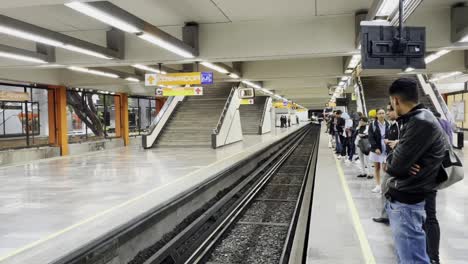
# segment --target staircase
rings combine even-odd
[[[385,109],[389,102],[388,90],[391,85],[399,77],[386,76],[384,77],[362,77],[361,80],[363,87],[364,94],[367,111],[374,109],[382,108]],[[430,110],[435,112],[435,108],[429,96],[424,93],[423,89],[419,85],[419,97],[420,103],[422,103]],[[408,75],[407,78],[414,78],[417,82],[417,77],[413,75]]]
[[[190,96],[178,106],[171,118],[166,125],[157,140],[155,146],[158,147],[211,147],[211,135],[213,130],[216,126],[220,116],[233,85],[231,82],[224,84],[218,84],[204,87],[204,96]]]
[[[265,106],[266,100],[267,97],[263,96],[255,97],[255,104],[249,105],[241,105],[239,109],[242,128],[243,135],[256,135],[260,133],[259,127],[261,124],[261,120]]]

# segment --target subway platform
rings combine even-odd
[[[0,263],[49,263],[59,256],[52,256],[51,251],[63,255],[125,223],[137,216],[156,206],[162,206],[183,193],[201,184],[217,173],[256,152],[280,140],[304,125],[288,128],[278,128],[270,133],[262,135],[244,136],[244,140],[216,150],[208,148],[157,148],[143,151],[140,147],[127,148],[39,161],[26,164],[0,168],[0,177],[3,183],[0,187],[0,217],[1,221],[0,236]]]
[[[360,173],[360,164],[353,163],[348,165],[334,157],[332,150],[328,148],[328,136],[322,133],[319,149],[319,154],[314,191],[314,196],[310,226],[307,263],[369,263],[388,264],[397,263],[390,227],[384,224],[372,222],[372,218],[379,216],[382,204],[380,195],[370,192],[375,185],[375,180],[355,177]],[[437,215],[441,230],[440,253],[441,263],[459,264],[468,263],[468,195],[468,181],[464,180],[445,190],[439,191],[437,197]],[[468,155],[466,149],[457,152],[464,163],[468,165]],[[464,170],[468,172],[466,165]]]

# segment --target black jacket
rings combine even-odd
[[[408,204],[415,204],[423,201],[428,193],[432,191],[438,184],[437,177],[440,170],[445,151],[448,149],[443,131],[434,115],[428,110],[424,109],[423,105],[418,105],[408,113],[402,116],[398,120],[400,127],[400,139],[399,143],[393,152],[387,167],[387,172],[391,177],[386,183],[388,190],[386,196],[391,199]],[[415,176],[409,175],[410,167],[417,163],[421,168],[420,172]]]
[[[376,152],[377,149],[381,151],[382,153],[381,139],[382,141],[380,128],[377,119],[369,124],[368,134],[369,138],[369,141],[371,145],[371,152]],[[383,139],[386,139],[389,131],[390,126],[388,122],[386,120],[385,123],[385,130],[386,128],[385,134],[385,138]]]
[[[344,118],[340,117],[335,117],[336,121],[336,128],[335,132],[338,133],[340,134],[338,135],[342,135],[344,131],[345,122]]]
[[[387,139],[391,141],[398,140],[399,138],[400,129],[399,126],[398,122],[394,122],[394,123],[390,125],[388,133],[386,139]],[[394,151],[391,149],[389,145],[386,145],[387,149],[387,153],[389,154]]]

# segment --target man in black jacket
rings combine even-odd
[[[431,112],[418,103],[418,85],[414,79],[401,78],[394,82],[389,89],[389,93],[392,105],[399,117],[398,121],[400,125],[400,140],[388,162],[387,172],[390,177],[385,184],[385,195],[387,199],[385,207],[389,216],[396,249],[400,263],[430,263],[426,248],[426,236],[422,226],[426,219],[425,206],[425,200],[438,184],[437,178],[447,146],[444,133],[437,120]]]
[[[345,120],[341,117],[342,115],[342,111],[337,109],[336,113],[334,122],[335,122],[334,126],[336,146],[336,154],[338,159],[340,159],[342,155],[342,152],[344,147],[344,143],[345,139],[343,134],[345,125]]]

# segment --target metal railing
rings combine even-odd
[[[439,113],[446,117],[446,119],[452,122],[454,122],[453,118],[451,115],[447,105],[445,101],[441,95],[435,84],[428,81],[429,79],[427,75],[422,75],[423,80],[425,81],[428,86],[429,84],[429,86],[434,94],[435,98],[438,101],[433,103],[435,107],[436,102],[442,111],[442,113]]]
[[[233,97],[237,88],[236,87],[232,87],[230,92],[229,97],[228,97],[222,112],[220,117],[215,128],[213,130],[213,134],[218,135],[222,126],[224,122],[225,117],[228,111]]]
[[[262,134],[263,132],[263,125],[266,111],[270,100],[271,100],[273,99],[269,96],[265,99],[264,106],[262,114],[259,125],[259,133]]]
[[[173,101],[175,97],[169,97],[164,104],[160,111],[152,122],[149,128],[149,133],[147,134],[151,134],[154,130],[162,118],[166,113],[170,105]]]

